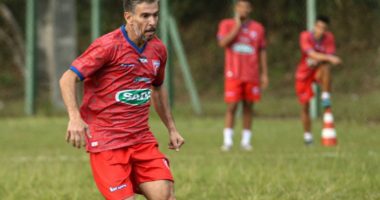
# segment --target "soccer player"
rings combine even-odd
[[[159,151],[157,142],[148,125],[149,110],[151,97],[155,108],[161,119],[168,129],[169,135],[169,148],[178,151],[185,141],[177,130],[168,105],[167,93],[163,85],[167,54],[165,46],[155,35],[158,22],[159,10],[159,0],[124,0],[124,16],[126,24],[115,30],[95,40],[85,52],[73,62],[69,70],[65,72],[60,81],[62,94],[69,116],[67,132],[67,141],[79,149],[84,143],[89,154],[94,179],[98,188],[105,198],[110,200],[133,199],[136,193],[142,194],[148,199],[174,199],[173,179],[167,158]],[[84,82],[84,95],[82,105],[79,110],[76,100],[76,84],[79,80]]]
[[[224,143],[222,147],[222,151],[229,151],[233,144],[233,130],[235,118],[235,114],[238,105],[241,101],[243,105],[243,128],[241,144],[242,149],[248,151],[252,149],[251,143],[252,109],[254,103],[260,101],[261,92],[261,88],[265,88],[268,86],[267,63],[267,54],[265,49],[266,45],[264,27],[258,22],[253,20],[249,17],[252,11],[252,3],[248,0],[237,0],[234,5],[235,17],[232,19],[225,19],[220,22],[217,35],[219,47],[225,48],[225,101],[227,104],[227,109],[225,117],[225,127],[223,132],[224,138]]]
[[[337,65],[341,63],[341,59],[334,54],[336,50],[334,37],[332,33],[328,31],[328,26],[330,21],[328,17],[324,16],[318,16],[316,22],[312,31],[303,31],[300,35],[300,46],[302,54],[302,57],[296,72],[296,82],[295,86],[298,99],[302,106],[301,118],[302,120],[304,131],[304,140],[305,144],[311,144],[313,141],[313,137],[311,131],[311,122],[309,112],[310,101],[313,96],[312,83],[318,83],[322,89],[321,100],[323,108],[327,109],[331,107],[331,78],[330,67],[333,65]]]

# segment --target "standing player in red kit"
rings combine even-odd
[[[115,200],[133,199],[136,193],[142,194],[148,199],[174,199],[173,179],[167,158],[159,151],[157,142],[148,125],[149,110],[151,97],[156,110],[169,132],[169,148],[179,151],[184,142],[175,125],[168,105],[167,94],[163,86],[165,67],[167,56],[165,45],[155,36],[158,21],[159,9],[158,0],[124,0],[124,17],[127,24],[95,40],[87,50],[73,62],[71,67],[62,77],[60,81],[62,95],[68,111],[69,119],[67,134],[67,140],[74,146],[79,148],[85,144],[90,157],[91,166],[96,185],[106,199]],[[84,95],[81,109],[77,107],[76,84],[79,80],[84,81]]]
[[[252,150],[251,142],[252,108],[254,103],[260,101],[261,92],[261,88],[265,88],[268,86],[267,63],[267,56],[265,48],[266,44],[265,39],[265,31],[263,26],[259,23],[248,18],[252,11],[252,3],[248,0],[237,0],[234,7],[235,15],[235,19],[225,19],[220,22],[219,29],[217,34],[219,46],[225,48],[225,101],[227,104],[227,110],[225,118],[225,127],[223,132],[224,138],[224,143],[222,147],[222,151],[229,151],[233,144],[233,130],[235,118],[235,114],[237,109],[238,103],[243,102],[243,130],[241,143],[241,147],[245,150]]]
[[[296,91],[300,104],[301,102],[302,108],[301,117],[304,129],[304,140],[305,144],[311,144],[313,141],[311,130],[311,122],[309,113],[310,101],[313,97],[312,83],[317,83],[321,85],[322,91],[321,99],[323,108],[327,109],[331,107],[331,76],[330,69],[331,65],[337,65],[341,63],[341,59],[334,54],[336,50],[334,37],[332,33],[328,31],[329,18],[325,16],[318,16],[312,31],[305,31],[300,34],[300,46],[302,54],[302,57],[296,72]]]

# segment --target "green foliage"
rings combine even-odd
[[[380,87],[380,79],[378,75],[380,71],[379,47],[380,41],[380,2],[376,0],[317,0],[318,12],[332,17],[331,31],[335,33],[338,50],[338,55],[342,57],[344,62],[343,66],[333,70],[334,80],[334,93],[340,93],[348,98],[351,94],[370,95]],[[214,97],[221,94],[223,89],[224,51],[217,45],[216,34],[219,21],[232,16],[232,0],[215,0],[205,1],[183,0],[169,0],[171,11],[176,18],[194,78],[204,100],[214,99]],[[263,23],[267,31],[268,54],[270,82],[269,94],[273,101],[280,98],[295,99],[293,90],[295,69],[300,57],[298,39],[299,33],[306,28],[306,1],[293,0],[273,1],[258,1],[254,1],[252,18]],[[91,0],[86,0],[77,1],[78,37],[78,55],[86,49],[91,42],[91,8]],[[0,91],[7,91],[9,84],[19,87],[13,91],[23,91],[22,77],[15,71],[7,49],[0,49],[0,57],[2,61],[2,73],[0,77]],[[102,32],[106,33],[117,28],[123,23],[121,0],[117,1],[102,1]],[[172,55],[175,76],[176,100],[181,101],[185,100],[187,94],[175,55]],[[24,27],[24,19],[25,1],[19,0],[0,0],[12,10],[22,28]],[[0,92],[0,100],[8,99],[8,97],[22,99],[22,92],[15,93],[9,96],[7,92]],[[39,80],[40,91],[45,92],[47,78]],[[48,95],[41,95],[42,98]]]

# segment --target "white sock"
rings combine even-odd
[[[329,99],[330,97],[330,93],[328,92],[322,92],[321,97],[323,99]]]
[[[247,129],[244,129],[242,133],[242,138],[241,145],[243,146],[250,145],[252,133],[251,130]]]
[[[232,146],[233,144],[233,138],[232,140],[233,134],[233,129],[231,128],[225,128],[223,132],[224,138],[224,145],[227,146]]]
[[[311,141],[313,138],[312,133],[308,132],[305,132],[304,135],[304,140],[307,141]]]

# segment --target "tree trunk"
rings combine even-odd
[[[64,72],[68,69],[71,63],[75,59],[77,50],[76,43],[77,45],[76,34],[76,0],[67,0],[63,1],[57,0],[43,0],[47,3],[44,5],[40,5],[40,9],[45,11],[44,16],[41,20],[40,26],[42,27],[39,32],[40,44],[42,51],[42,59],[44,56],[44,61],[40,60],[41,66],[46,66],[42,69],[45,69],[47,73],[49,82],[48,85],[51,103],[56,108],[63,108],[63,102],[60,94],[59,79]],[[47,7],[44,10],[43,7]]]

